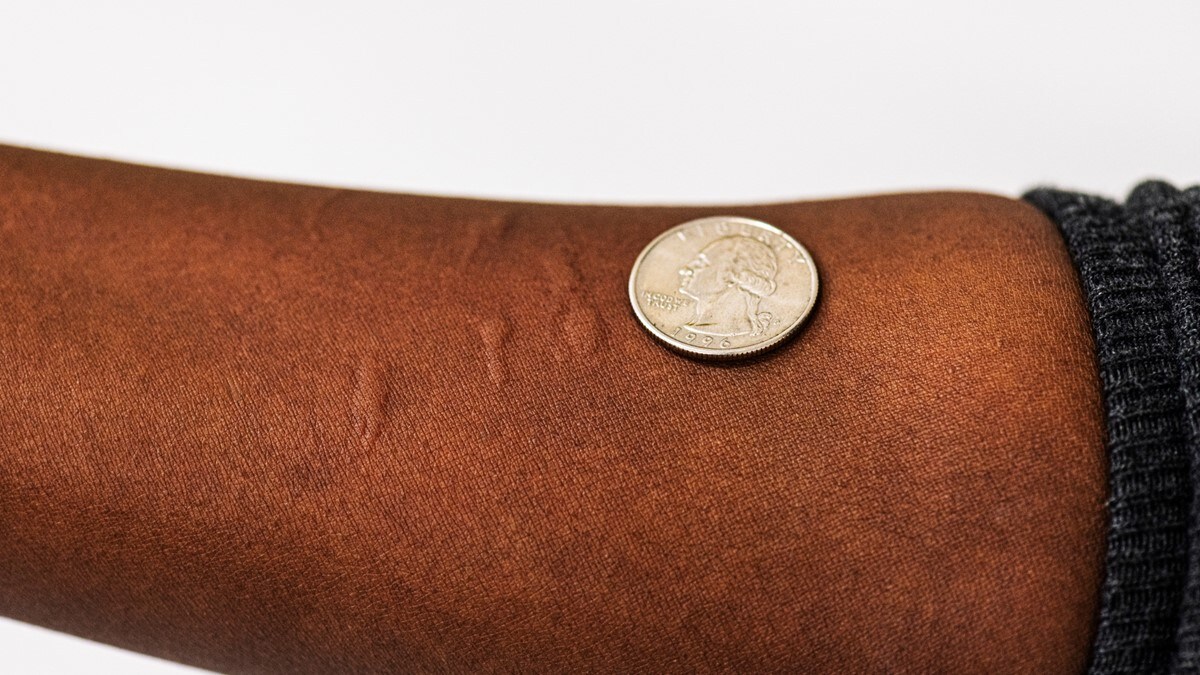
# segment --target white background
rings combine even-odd
[[[1181,183],[1200,181],[1200,3],[1190,0],[1142,2],[1025,0],[1001,2],[730,2],[615,0],[600,2],[346,2],[0,2],[0,142],[238,175],[399,191],[586,202],[748,202],[936,188],[978,189],[1015,195],[1036,184],[1051,183],[1120,197],[1139,179],[1155,176]],[[0,671],[7,673],[173,673],[185,668],[0,620]]]

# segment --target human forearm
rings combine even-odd
[[[534,205],[351,192],[241,181],[0,148],[0,353],[0,592],[0,613],[223,671],[734,669],[1071,670],[1086,661],[1101,566],[1104,484],[1101,420],[1093,353],[1075,274],[1052,224],[1026,204],[985,195],[935,194],[743,207],[633,208]],[[624,284],[637,251],[662,229],[693,218],[727,211],[772,222],[806,243],[822,268],[822,298],[803,334],[766,358],[737,366],[691,362],[656,345],[630,317]]]

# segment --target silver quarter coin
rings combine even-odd
[[[801,325],[817,301],[818,275],[812,256],[799,242],[778,228],[757,220],[732,216],[716,216],[685,222],[662,233],[645,248],[634,263],[629,282],[629,295],[635,315],[650,334],[673,349],[699,358],[734,358],[757,354],[780,344]]]

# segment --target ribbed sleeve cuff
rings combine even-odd
[[[1180,191],[1162,182],[1147,182],[1134,190],[1124,205],[1088,195],[1049,189],[1034,190],[1024,197],[1058,223],[1081,279],[1090,311],[1105,405],[1110,472],[1109,529],[1101,607],[1090,667],[1090,673],[1198,672],[1200,665],[1200,507],[1196,500],[1200,461],[1200,188]]]

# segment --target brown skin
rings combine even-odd
[[[1021,201],[979,194],[937,193],[738,207],[637,208],[509,203],[328,190],[176,172],[0,147],[0,556],[0,614],[181,661],[229,672],[754,672],[1074,672],[1086,666],[1101,579],[1106,493],[1101,404],[1087,319],[1076,277],[1054,225]],[[625,282],[636,253],[656,234],[686,219],[724,213],[764,219],[793,234],[813,252],[823,279],[818,307],[799,337],[764,358],[735,365],[694,362],[665,350],[640,329],[629,309]]]

